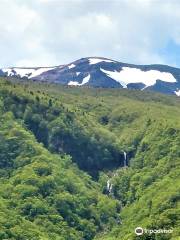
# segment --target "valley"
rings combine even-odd
[[[180,101],[179,97],[133,89],[76,87],[72,86],[65,86],[53,83],[35,81],[31,79],[25,79],[1,77],[0,82],[0,205],[1,212],[0,221],[0,239],[44,240],[48,239],[55,240],[134,240],[138,239],[171,240],[178,240],[180,235],[180,193]],[[146,233],[140,238],[133,232],[137,226],[148,229],[172,229],[172,233],[164,234],[154,234]]]

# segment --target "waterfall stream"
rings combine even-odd
[[[113,186],[108,178],[107,182],[106,189],[109,194],[112,192],[112,186]]]
[[[124,156],[124,167],[127,167],[127,153],[124,151],[123,150]]]
[[[110,180],[111,179],[108,179],[106,185],[106,190],[107,194],[111,194],[113,189],[113,185]],[[124,150],[123,152],[124,158],[123,167],[127,167],[128,166],[127,159],[127,154]],[[113,176],[117,176],[117,172],[116,174],[115,172]]]

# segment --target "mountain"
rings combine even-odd
[[[123,63],[113,60],[105,58],[97,57],[89,57],[80,59],[69,64],[51,67],[22,68],[18,67],[6,68],[1,69],[0,75],[11,77],[16,77],[24,79],[29,79],[46,82],[55,83],[72,86],[87,86],[91,87],[112,88],[123,88],[155,91],[167,94],[172,94],[180,96],[180,68],[171,67],[166,65],[160,65],[156,64],[152,65],[138,65]]]

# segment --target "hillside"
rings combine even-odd
[[[180,235],[180,203],[180,169],[179,165],[180,155],[180,98],[173,96],[166,96],[161,94],[136,90],[120,89],[95,89],[72,87],[14,79],[10,80],[0,78],[0,139],[0,206],[1,210],[0,223],[0,239],[31,239],[90,240],[94,239],[99,240],[167,239],[176,240]],[[134,229],[138,226],[149,229],[172,229],[172,234],[145,234],[140,238],[135,236]],[[107,189],[108,181],[111,185],[111,189]]]

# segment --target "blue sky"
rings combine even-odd
[[[1,11],[0,18],[0,50],[1,54],[0,63],[0,67],[15,66],[46,66],[57,65],[71,62],[82,57],[91,56],[97,56],[110,58],[124,62],[140,64],[160,63],[180,67],[180,0],[78,0],[0,0],[0,7]]]
[[[163,56],[161,57],[167,60],[165,61],[171,65],[175,66],[180,67],[180,45],[175,42],[174,41],[170,39],[164,47],[159,49],[159,55]]]

